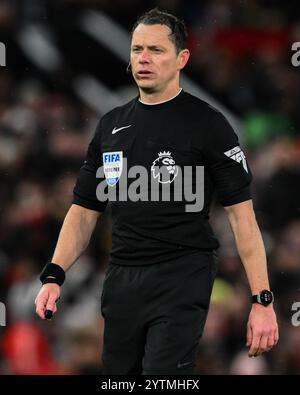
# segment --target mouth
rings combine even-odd
[[[137,72],[136,75],[140,78],[146,78],[152,75],[153,73],[151,71],[145,70],[141,70]]]

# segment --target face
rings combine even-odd
[[[190,52],[186,49],[177,54],[175,46],[169,36],[171,32],[170,28],[165,25],[149,25],[139,24],[133,33],[131,45],[131,54],[130,59],[133,77],[139,88],[144,91],[149,93],[154,92],[161,92],[173,84],[179,83],[179,71],[186,65]]]

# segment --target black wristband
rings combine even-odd
[[[59,281],[55,278],[51,277],[47,277],[46,279],[42,281],[42,283],[43,285],[49,283],[54,283],[59,285],[58,282]]]
[[[62,268],[62,267],[54,263],[48,263],[44,268],[41,273],[40,277],[40,281],[44,284],[49,283],[55,283],[59,285],[60,286],[64,283],[65,279],[65,272]]]

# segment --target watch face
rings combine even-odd
[[[273,302],[273,295],[271,291],[265,290],[260,293],[260,298],[261,302],[263,305],[267,305]]]

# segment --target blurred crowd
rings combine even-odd
[[[215,201],[211,214],[211,223],[220,241],[218,277],[215,282],[209,315],[197,358],[197,373],[202,374],[300,374],[300,327],[292,324],[293,304],[300,301],[300,86],[300,70],[291,66],[291,42],[300,41],[300,22],[295,15],[295,2],[218,0],[200,1],[161,0],[140,2],[136,0],[116,1],[97,0],[33,1],[3,0],[0,4],[0,34],[12,43],[11,58],[16,62],[0,69],[0,301],[6,304],[6,327],[0,327],[0,374],[96,374],[101,372],[101,356],[103,328],[100,306],[102,283],[111,245],[111,224],[109,210],[101,217],[88,248],[68,273],[55,318],[49,322],[39,320],[35,314],[34,300],[40,287],[38,276],[42,268],[51,258],[63,219],[71,203],[74,183],[100,114],[83,102],[68,89],[69,68],[64,64],[63,77],[56,79],[57,75],[44,76],[19,55],[11,38],[17,23],[33,17],[40,22],[44,19],[62,32],[63,22],[67,30],[67,19],[88,8],[102,10],[128,30],[140,13],[154,6],[175,13],[186,20],[190,36],[189,41],[192,57],[186,72],[192,79],[239,117],[243,127],[241,138],[254,178],[252,187],[254,204],[266,247],[271,287],[275,293],[275,308],[279,318],[280,342],[272,351],[258,358],[248,358],[246,346],[246,327],[250,306],[250,290],[224,211]],[[104,66],[98,76],[113,87],[113,77]],[[125,75],[120,84],[132,84]]]

